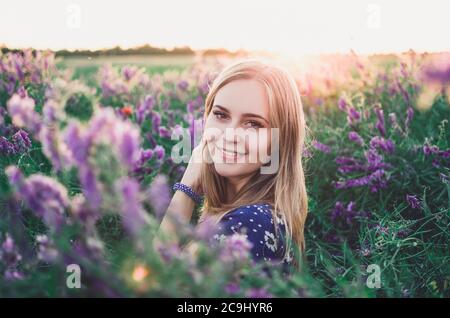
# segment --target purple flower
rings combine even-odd
[[[379,169],[369,175],[358,178],[335,182],[335,187],[338,189],[344,189],[368,185],[370,188],[371,192],[377,192],[381,189],[387,188],[387,178],[385,170]]]
[[[158,132],[159,127],[161,123],[161,117],[159,113],[155,111],[153,111],[152,114],[152,128],[154,132]]]
[[[136,113],[136,118],[139,125],[143,124],[142,123],[145,119],[148,113],[149,114],[150,114],[156,102],[155,103],[155,98],[151,95],[147,95],[142,102],[138,105]]]
[[[225,288],[224,288],[226,293],[230,295],[234,295],[239,293],[240,291],[240,287],[238,283],[235,283],[234,282],[226,284]]]
[[[166,127],[162,126],[160,126],[159,129],[159,136],[163,138],[169,138],[171,137],[171,133],[170,132]]]
[[[180,90],[185,91],[186,91],[189,85],[189,83],[185,80],[181,80],[178,84],[177,86]]]
[[[241,261],[248,260],[250,256],[250,251],[253,246],[253,244],[247,239],[245,235],[237,233],[234,234],[225,238],[223,242],[223,245],[220,251],[220,256],[221,261],[226,262]]]
[[[406,200],[410,207],[414,209],[420,209],[421,206],[420,201],[416,196],[407,194],[406,196]]]
[[[405,121],[405,129],[407,129],[412,121],[414,114],[414,109],[410,106],[409,106],[406,111],[407,115]]]
[[[339,97],[338,105],[339,109],[343,110],[341,111],[346,111],[347,109],[347,104],[346,100],[342,97],[340,99]]]
[[[5,269],[4,274],[3,273],[5,279],[10,281],[15,280],[19,280],[24,278],[23,274],[17,270],[17,267],[22,258],[22,257],[18,251],[16,246],[12,238],[7,233],[5,239],[0,248],[0,262],[4,265]]]
[[[363,139],[357,132],[353,131],[350,131],[348,135],[349,140],[356,142],[358,145],[362,146],[364,144],[364,140]]]
[[[370,213],[363,211],[357,211],[355,207],[356,206],[354,201],[350,201],[345,208],[344,203],[337,201],[331,213],[331,218],[332,222],[340,222],[344,226],[353,226],[355,222],[354,222],[356,218],[366,218],[370,216]]]
[[[5,171],[11,183],[18,189],[18,193],[32,211],[38,216],[43,218],[44,222],[48,225],[50,229],[57,232],[65,221],[65,208],[69,206],[69,201],[66,188],[52,178],[38,174],[32,175],[25,180],[16,166],[10,166],[5,169]]]
[[[312,145],[313,145],[314,148],[320,151],[325,153],[329,153],[331,152],[331,148],[327,145],[321,143],[317,141],[313,141]]]
[[[437,146],[433,145],[425,144],[423,147],[423,151],[426,156],[432,155],[433,154],[437,154],[439,152],[439,148]]]
[[[158,160],[163,160],[165,156],[165,150],[162,146],[158,145],[153,149],[153,151],[155,154]]]
[[[38,259],[43,261],[49,263],[55,262],[59,257],[60,256],[58,251],[54,246],[53,242],[49,239],[47,235],[39,235],[35,237],[38,244],[38,253],[37,255]]]
[[[251,298],[273,298],[273,295],[270,293],[264,288],[252,288],[246,291],[246,297]]]
[[[117,191],[121,199],[121,211],[122,221],[126,230],[127,230],[129,234],[133,236],[137,236],[146,225],[149,222],[148,217],[140,202],[139,193],[139,183],[131,178],[125,177],[118,180],[115,185]]]
[[[46,156],[50,159],[55,170],[57,171],[61,171],[63,167],[63,156],[60,143],[58,137],[55,127],[46,125],[41,128],[39,138],[42,144],[42,150]]]
[[[375,136],[371,139],[370,144],[370,146],[375,149],[377,149],[377,148],[382,150],[386,153],[393,153],[394,151],[394,143],[389,139],[384,139],[383,137]]]
[[[349,107],[347,110],[347,121],[349,125],[353,125],[358,122],[359,122],[361,118],[361,114],[353,107]]]
[[[167,209],[171,199],[171,194],[167,178],[165,175],[160,174],[155,177],[148,191],[148,195],[150,203],[151,203],[154,210],[156,217],[160,218],[164,215]]]
[[[382,136],[385,136],[386,134],[384,116],[383,109],[379,106],[378,106],[374,108],[375,114],[376,112],[377,120],[376,127],[379,131]]]
[[[18,127],[25,128],[34,134],[38,134],[42,124],[39,114],[35,110],[35,103],[33,99],[28,97],[22,98],[19,94],[14,94],[9,100],[7,104],[8,111],[12,119],[13,124]]]
[[[434,83],[438,83],[444,86],[450,85],[450,64],[448,56],[442,56],[430,63],[423,68],[421,76],[426,81]]]
[[[16,149],[14,145],[15,144],[10,143],[8,139],[3,136],[0,136],[0,153],[5,154],[7,155],[16,153]]]
[[[21,129],[15,133],[12,137],[16,151],[19,152],[23,152],[21,153],[28,151],[32,144],[27,132],[25,132],[25,131]]]

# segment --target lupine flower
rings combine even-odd
[[[69,201],[66,188],[52,178],[38,174],[33,175],[24,180],[18,168],[14,166],[8,166],[5,171],[12,185],[17,189],[20,196],[26,203],[28,207],[38,216],[43,218],[44,222],[48,225],[51,230],[58,231],[65,221],[64,210],[69,206]]]
[[[377,136],[375,136],[371,139],[370,144],[370,145],[372,148],[379,149],[383,150],[386,153],[393,153],[395,147],[393,142],[389,139],[385,139],[381,137]]]
[[[410,106],[409,106],[406,111],[407,115],[405,121],[405,129],[407,129],[412,121],[414,113],[414,109]]]
[[[142,102],[138,105],[136,113],[136,119],[138,124],[141,125],[142,123],[145,119],[147,115],[151,113],[153,108],[155,104],[155,98],[151,95],[147,95]]]
[[[433,83],[437,83],[443,86],[450,85],[450,62],[448,61],[448,57],[443,57],[433,61],[424,67],[422,71],[422,78],[426,81]]]
[[[264,288],[252,288],[246,291],[246,297],[249,298],[273,298],[273,295],[270,293]]]
[[[339,109],[343,110],[341,111],[346,111],[347,109],[347,104],[346,100],[342,97],[340,99],[339,97],[338,105]]]
[[[250,251],[253,245],[248,240],[245,235],[237,233],[234,234],[225,238],[223,245],[220,251],[220,259],[225,262],[240,261],[247,260],[250,255]]]
[[[9,100],[7,104],[8,111],[12,119],[13,124],[18,127],[27,129],[34,134],[38,134],[40,130],[42,125],[41,120],[39,114],[35,110],[35,103],[33,99],[28,97],[22,98],[19,94],[14,94]]]
[[[189,83],[185,80],[181,80],[178,84],[177,86],[180,90],[185,91],[186,91],[189,85]]]
[[[364,177],[335,182],[335,187],[338,189],[343,189],[362,186],[369,185],[371,192],[377,192],[381,189],[387,188],[387,178],[385,170],[379,169]]]
[[[169,138],[171,137],[171,133],[170,132],[166,127],[162,126],[160,126],[159,129],[159,136],[163,138]]]
[[[124,226],[130,235],[135,236],[139,234],[139,233],[149,222],[148,216],[142,206],[140,202],[139,193],[139,183],[131,178],[125,177],[116,182],[115,186],[118,193],[121,199],[121,215]]]
[[[381,107],[378,106],[374,108],[375,114],[376,112],[377,120],[376,127],[379,131],[382,136],[385,136],[386,134],[384,117],[383,110]]]
[[[240,287],[238,283],[228,283],[227,285],[226,283],[225,289],[224,287],[226,293],[230,295],[234,295],[239,293],[240,291]]]
[[[320,151],[325,153],[329,153],[331,152],[331,148],[327,145],[321,143],[317,141],[313,141],[312,146],[313,144],[313,147]]]
[[[159,127],[161,123],[161,116],[158,112],[154,111],[152,113],[152,128],[154,132],[158,132]]]
[[[24,152],[28,151],[32,144],[27,132],[23,131],[25,130],[19,129],[12,137],[12,138],[16,152]]]
[[[5,267],[4,278],[9,281],[14,280],[19,280],[24,278],[23,274],[17,270],[17,267],[22,258],[22,257],[18,251],[12,238],[6,233],[6,237],[0,248],[0,259],[2,263]]]
[[[347,110],[347,121],[349,125],[353,125],[358,122],[359,122],[361,118],[361,114],[353,107],[349,107]]]
[[[348,135],[349,140],[353,141],[359,145],[362,146],[364,144],[364,140],[363,139],[357,132],[353,131],[350,131]]]
[[[15,146],[6,138],[4,136],[0,136],[0,153],[8,155],[13,154],[16,152]]]
[[[149,189],[148,193],[149,199],[151,203],[155,213],[158,218],[161,218],[165,213],[167,209],[171,199],[171,195],[170,190],[168,183],[167,176],[160,174],[155,177]]]
[[[332,222],[343,221],[346,225],[351,226],[355,223],[354,222],[355,218],[368,217],[370,213],[361,211],[356,211],[355,206],[355,201],[351,201],[347,204],[346,208],[343,203],[339,201],[337,201],[334,208],[331,213],[331,218]]]
[[[58,250],[54,247],[53,242],[49,239],[47,235],[39,235],[35,237],[38,244],[38,256],[37,254],[38,259],[43,261],[49,263],[55,262],[59,257],[60,256]]]
[[[423,147],[423,151],[426,156],[432,155],[433,154],[437,154],[439,152],[439,148],[437,146],[433,145],[425,144]]]
[[[406,196],[406,200],[410,207],[414,209],[419,209],[421,206],[420,201],[416,196],[407,194]]]
[[[158,145],[153,149],[153,151],[156,156],[158,160],[163,160],[165,156],[165,150],[162,146]]]

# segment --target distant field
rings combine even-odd
[[[95,84],[92,81],[100,66],[111,63],[114,66],[134,65],[145,68],[150,73],[154,74],[163,72],[170,69],[180,71],[193,64],[194,64],[196,57],[191,55],[180,55],[176,56],[162,55],[153,55],[149,56],[137,55],[130,55],[126,56],[113,56],[91,57],[59,57],[57,60],[58,67],[64,69],[74,69],[73,79],[78,79],[77,78],[85,80],[89,84]]]

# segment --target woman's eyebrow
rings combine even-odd
[[[245,117],[256,117],[261,119],[269,123],[268,120],[261,116],[257,114],[251,113],[245,113],[241,115]],[[228,113],[229,113],[229,111],[226,107],[216,104],[212,107],[216,107]]]

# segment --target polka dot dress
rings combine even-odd
[[[264,203],[242,206],[229,212],[222,218],[212,236],[212,240],[222,241],[228,236],[238,233],[245,235],[248,240],[252,243],[251,255],[253,259],[258,262],[265,262],[282,263],[285,269],[292,264],[293,257],[292,246],[285,258],[285,225],[283,219],[277,215],[273,219],[271,210],[272,206]],[[275,221],[278,228],[277,237],[275,233]]]

